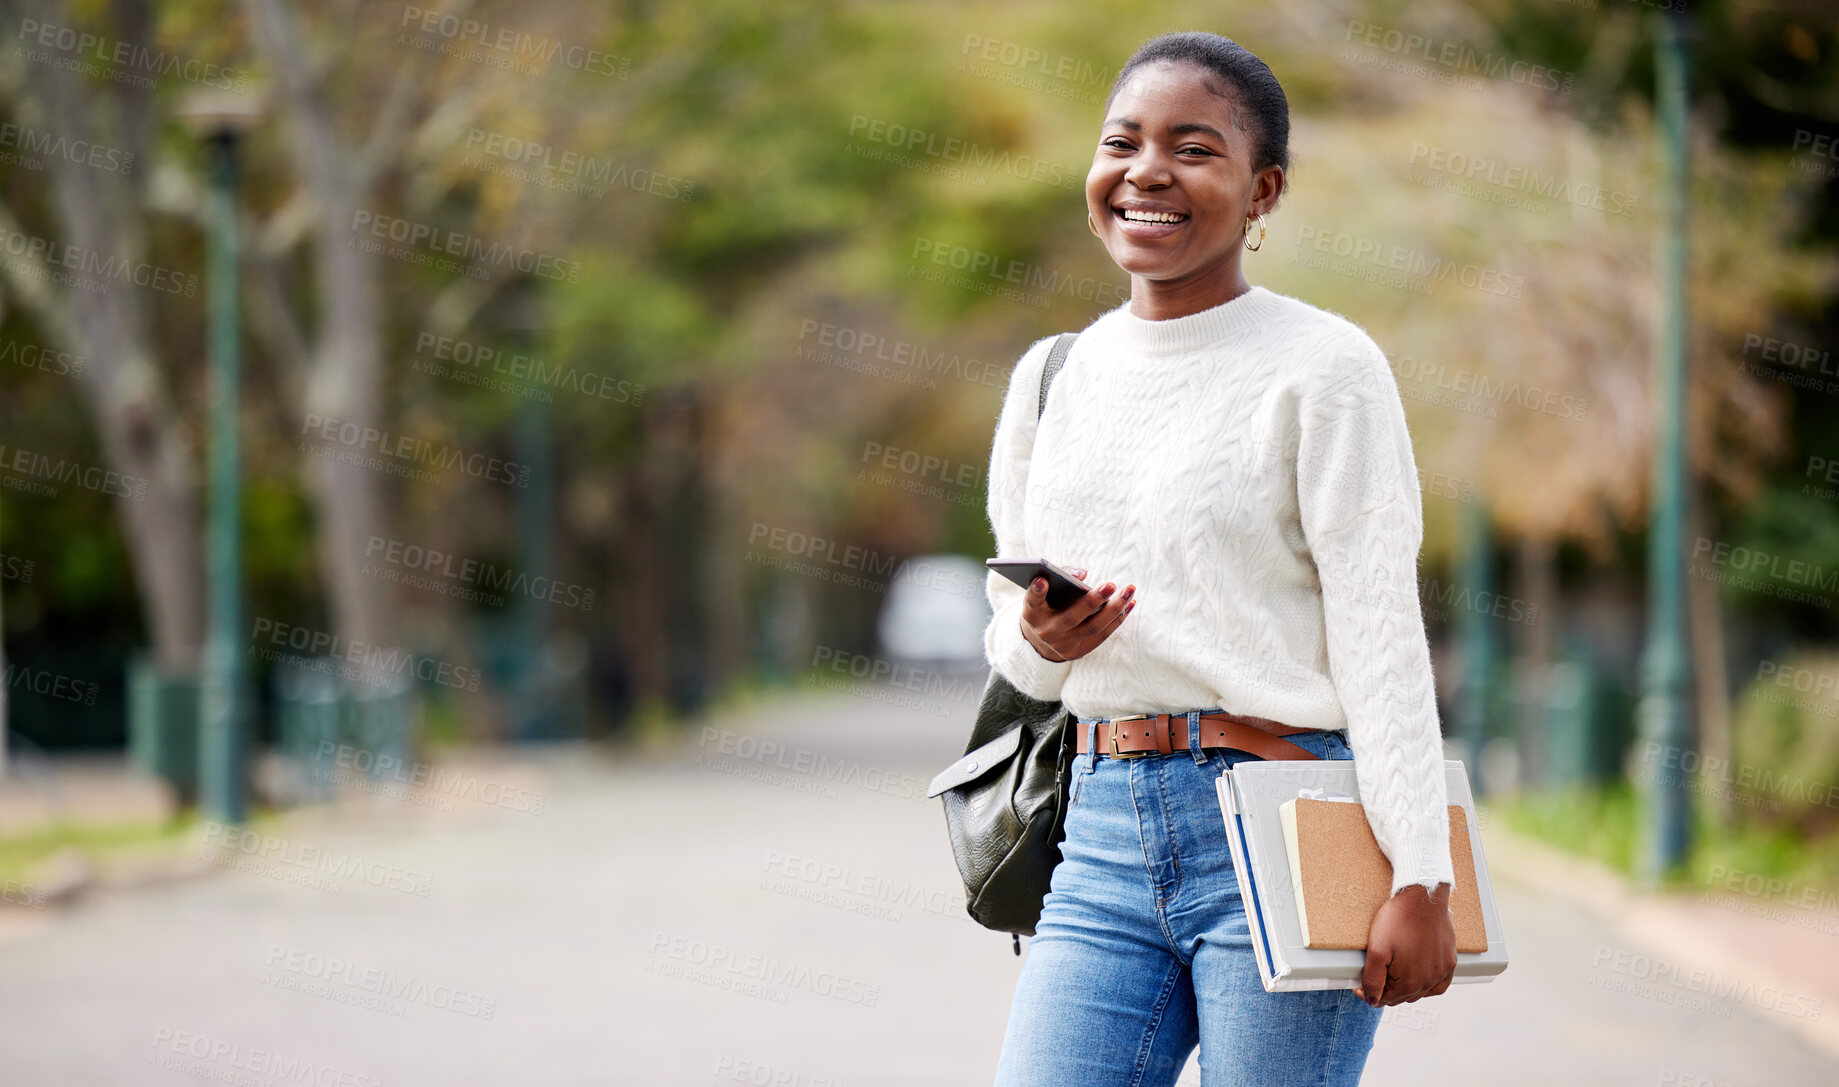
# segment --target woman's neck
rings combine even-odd
[[[1274,320],[1281,320],[1284,309],[1278,296],[1257,286],[1248,286],[1245,291],[1211,307],[1180,316],[1161,319],[1139,317],[1127,303],[1106,315],[1108,334],[1117,338],[1118,345],[1133,355],[1145,358],[1159,356],[1182,356],[1219,349]]]
[[[1236,261],[1228,269],[1217,269],[1208,274],[1177,282],[1151,280],[1144,277],[1133,275],[1129,311],[1135,316],[1145,320],[1166,320],[1187,316],[1219,306],[1245,293],[1251,288]]]

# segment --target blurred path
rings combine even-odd
[[[721,717],[664,752],[616,755],[570,745],[473,765],[419,803],[369,796],[361,811],[306,810],[289,817],[266,855],[189,880],[85,899],[0,943],[0,1082],[93,1087],[203,1083],[395,1085],[607,1084],[972,1085],[990,1082],[1019,963],[1006,939],[967,919],[938,804],[918,797],[931,773],[959,755],[979,683],[962,700],[921,703],[823,692]],[[1365,1083],[1814,1085],[1839,1082],[1839,1065],[1789,1030],[1784,1015],[1666,985],[1631,993],[1634,947],[1589,913],[1502,877],[1498,889],[1515,961],[1502,979],[1387,1012]]]

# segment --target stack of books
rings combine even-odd
[[[1371,831],[1360,803],[1352,760],[1282,761],[1245,761],[1222,773],[1217,783],[1225,825],[1263,983],[1267,992],[1358,987],[1365,963],[1367,938],[1377,909],[1390,897],[1392,870]],[[1507,968],[1507,946],[1495,906],[1466,773],[1461,761],[1446,760],[1453,870],[1449,905],[1458,945],[1454,983],[1489,981]]]

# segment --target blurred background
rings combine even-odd
[[[1839,263],[1839,17],[1821,0],[1475,0],[997,4],[694,1],[3,3],[0,24],[0,1082],[970,1084],[992,1075],[1020,958],[969,919],[929,777],[962,752],[983,682],[986,463],[1007,375],[1026,346],[1125,303],[1130,283],[1083,227],[1083,182],[1116,69],[1143,40],[1172,29],[1222,32],[1265,58],[1291,97],[1294,170],[1248,278],[1360,322],[1388,352],[1409,415],[1427,525],[1420,577],[1449,754],[1470,768],[1514,963],[1499,980],[1387,1010],[1365,1082],[1776,1084],[1839,1083]]]

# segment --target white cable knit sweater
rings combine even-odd
[[[1218,307],[1175,319],[1150,322],[1119,306],[1084,329],[1055,380],[1037,433],[1038,384],[1053,337],[1035,342],[1013,371],[995,435],[989,477],[988,511],[1000,555],[1088,569],[1088,585],[1136,583],[1138,605],[1105,642],[1080,660],[1058,664],[1042,657],[1020,632],[1023,590],[992,572],[986,586],[995,614],[984,638],[988,661],[1021,691],[1087,717],[1219,708],[1307,728],[1348,730],[1362,800],[1376,839],[1393,866],[1393,889],[1452,881],[1442,748],[1429,651],[1418,595],[1417,559],[1422,537],[1421,496],[1401,398],[1383,352],[1358,325],[1294,298],[1255,287]]]

